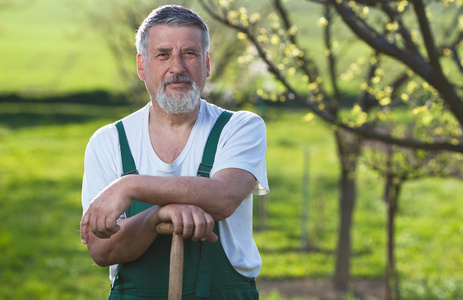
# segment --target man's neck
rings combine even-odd
[[[192,128],[195,123],[199,113],[200,105],[200,100],[192,112],[181,114],[170,114],[163,110],[157,103],[152,103],[155,101],[152,101],[149,114],[149,125],[150,129],[159,129],[161,128],[165,130],[177,130],[181,128]]]
[[[184,114],[174,115],[167,113],[157,105],[151,105],[149,115],[149,134],[152,147],[160,159],[167,163],[173,163],[183,150],[186,144],[199,113],[200,104],[198,104],[192,112]]]

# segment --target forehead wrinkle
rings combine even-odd
[[[184,47],[190,47],[200,52],[203,47],[202,40],[201,28],[199,26],[193,25],[179,26],[175,26],[167,24],[157,24],[148,29],[147,49],[149,48],[151,43],[154,43],[153,47],[156,47],[155,43],[159,43],[158,39],[153,36],[155,36],[164,30],[179,29],[179,30],[186,29],[193,29],[193,31],[187,34],[188,36],[195,35],[196,30],[200,30],[198,40],[193,42],[194,44],[199,43],[198,45],[187,45]],[[159,48],[169,48],[169,46],[165,47],[161,44]],[[177,38],[177,42],[183,43],[183,40],[178,40]],[[176,42],[171,40],[166,43]],[[175,33],[173,37],[175,38]]]
[[[160,47],[155,49],[154,49],[153,53],[170,53],[174,51],[174,48],[170,47]],[[192,46],[187,46],[182,48],[181,47],[180,52],[182,52],[193,51],[199,53],[202,51],[196,47]]]
[[[171,47],[160,47],[155,49],[154,48],[154,52],[169,52],[173,51],[173,48]]]

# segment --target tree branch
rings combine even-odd
[[[363,20],[359,19],[351,9],[342,1],[338,2],[337,0],[327,0],[332,4],[343,19],[345,23],[358,37],[369,45],[374,49],[380,52],[395,58],[407,65],[415,72],[428,81],[432,81],[432,73],[430,69],[420,56],[416,57],[414,54],[410,54],[402,50],[395,45],[388,42],[384,37],[384,36],[366,24]]]
[[[420,60],[424,62],[424,60],[418,48],[414,42],[413,41],[410,33],[406,28],[403,23],[401,17],[400,19],[400,14],[395,11],[393,11],[389,6],[388,4],[384,4],[381,6],[383,10],[389,17],[391,21],[396,21],[398,24],[398,28],[399,32],[403,39],[405,43],[406,49],[418,57],[420,57]]]
[[[337,117],[339,108],[339,105],[341,101],[341,95],[337,80],[338,76],[336,68],[337,64],[336,58],[333,52],[332,45],[332,36],[331,32],[332,26],[332,14],[330,5],[327,2],[324,6],[324,16],[327,21],[327,24],[324,29],[324,37],[325,47],[328,51],[328,66],[329,74],[332,86],[334,93],[334,95],[329,103],[329,107],[330,111],[333,115]]]
[[[426,13],[424,5],[421,0],[411,0],[412,4],[413,2],[414,9],[418,22],[424,41],[425,47],[427,51],[430,64],[433,76],[431,77],[432,81],[429,83],[434,83],[435,86],[437,80],[438,82],[445,81],[445,79],[439,59],[438,53],[434,39],[431,30]]]
[[[316,64],[312,59],[308,58],[305,55],[299,58],[302,62],[301,68],[304,74],[308,76],[310,82],[316,82],[317,78],[320,73]],[[283,6],[280,0],[274,0],[274,6],[276,10],[279,14],[283,21],[283,25],[287,33],[292,27],[291,23],[287,12]],[[289,38],[290,42],[294,44],[298,49],[302,49],[301,48],[298,42],[295,34],[293,35],[289,34]],[[321,88],[319,93],[324,94],[324,92]]]
[[[441,45],[439,48],[439,53],[443,53],[443,50],[447,48],[452,51],[453,58],[456,65],[460,72],[463,73],[463,65],[459,53],[457,49],[458,45],[463,41],[463,31],[460,29],[454,40],[447,44]],[[455,15],[453,20],[450,23],[447,29],[443,34],[443,36],[450,36],[455,30],[455,29],[459,27],[459,19],[463,12],[463,7],[460,7]]]
[[[444,100],[449,106],[452,112],[461,125],[463,126],[463,103],[444,74],[439,59],[438,53],[427,17],[424,5],[421,0],[411,0],[414,6],[419,25],[424,39],[425,46],[427,50],[432,71],[432,76],[429,82],[432,85],[438,90]]]
[[[232,24],[225,18],[219,15],[205,3],[205,0],[199,0],[201,5],[209,14],[213,18],[223,24],[239,32],[246,34],[248,39],[256,48],[258,55],[268,67],[268,71],[274,75],[278,81],[284,85],[288,92],[293,94],[298,102],[308,108],[322,119],[327,122],[356,134],[366,139],[371,139],[381,141],[387,143],[416,149],[435,150],[446,150],[463,153],[463,144],[459,144],[455,145],[451,143],[443,142],[426,143],[418,140],[397,138],[383,133],[377,132],[367,125],[360,127],[354,127],[339,120],[332,114],[324,110],[320,109],[316,103],[308,101],[305,97],[298,93],[294,87],[290,84],[279,70],[267,56],[265,51],[256,38],[246,27],[238,24]]]

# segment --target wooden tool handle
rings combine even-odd
[[[174,227],[172,223],[159,223],[156,227],[156,232],[159,234],[165,234],[163,235],[173,234],[174,232]]]
[[[172,223],[161,223],[156,226],[156,231],[160,234],[172,234],[172,242],[170,258],[169,284],[168,300],[181,300],[182,296],[183,272],[183,240],[182,236],[174,234],[174,228]]]

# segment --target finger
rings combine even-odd
[[[184,239],[190,237],[193,233],[195,226],[194,220],[192,215],[191,212],[186,212],[182,214],[183,222],[183,237]]]
[[[193,241],[200,240],[205,240],[206,226],[206,220],[203,214],[201,213],[195,213],[197,214],[193,214],[194,224],[194,233],[192,239]]]
[[[117,233],[120,228],[120,227],[117,223],[117,219],[113,217],[107,217],[106,220],[106,230],[109,235],[113,235],[113,234]]]
[[[214,232],[210,232],[212,233],[206,238],[206,241],[213,243],[217,242],[218,241],[218,237]]]
[[[106,237],[109,238],[120,230],[120,226],[117,224],[117,220],[113,218],[108,218],[110,217],[106,218]]]
[[[97,222],[97,230],[95,234],[100,238],[110,238],[113,234],[117,232],[116,227],[116,222],[114,219],[107,217],[108,218],[100,217]]]
[[[80,229],[81,240],[83,244],[87,244],[88,240],[89,230],[89,216],[86,211],[81,220]]]
[[[106,222],[105,218],[103,218],[99,217],[96,223],[96,232],[93,232],[100,238],[105,238],[107,237],[106,228]]]
[[[112,218],[106,217],[108,218],[100,218],[98,222],[97,223],[97,230],[98,234],[97,236],[101,238],[109,238],[118,231],[120,227],[117,225],[116,221]]]
[[[92,215],[89,215],[89,229],[93,234],[98,236],[97,227],[97,220],[93,213]]]
[[[182,235],[183,233],[183,219],[181,215],[182,214],[175,213],[170,216],[170,221],[173,223],[174,227],[174,233],[177,235]]]
[[[207,240],[213,231],[215,224],[215,222],[213,218],[209,214],[205,214],[204,216],[206,224],[204,237],[203,237],[202,241]]]

